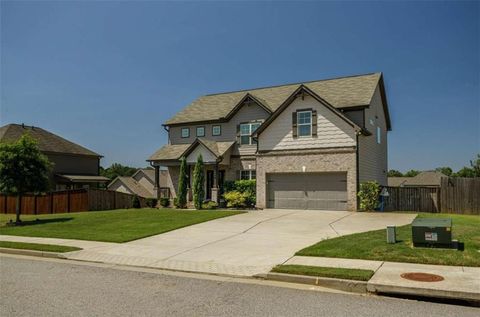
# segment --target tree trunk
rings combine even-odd
[[[16,224],[20,224],[21,222],[20,218],[21,208],[21,194],[18,194],[16,198]]]

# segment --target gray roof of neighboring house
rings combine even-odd
[[[137,170],[132,176],[133,177],[137,174],[141,172],[149,179],[153,182],[155,182],[155,170],[152,168],[141,168]]]
[[[134,179],[131,177],[125,177],[119,176],[111,182],[108,186],[109,187],[115,182],[119,181],[120,182],[130,190],[137,195],[141,197],[150,198],[155,198],[155,194],[151,192]]]
[[[322,80],[269,87],[238,91],[208,95],[198,98],[171,118],[165,122],[165,125],[193,122],[219,120],[225,118],[234,108],[245,95],[249,94],[258,99],[273,112],[302,84],[320,96],[336,108],[348,108],[369,105],[379,81],[382,77],[382,73],[373,73],[362,75]],[[387,111],[387,121],[389,122]]]
[[[406,182],[405,186],[440,186],[441,184],[441,179],[444,177],[448,177],[448,176],[440,172],[436,171],[426,171],[419,173],[417,176],[413,177]]]
[[[388,177],[388,186],[396,187],[409,186],[416,186],[420,187],[425,186],[441,186],[441,179],[448,176],[440,172],[436,171],[425,171],[420,173],[414,177]]]
[[[388,182],[388,186],[393,187],[400,187],[409,179],[411,179],[411,177],[388,177],[387,182]]]
[[[102,176],[88,175],[81,175],[61,174],[56,174],[56,176],[66,179],[71,182],[83,183],[94,182],[108,182],[110,179],[106,177]]]
[[[206,139],[197,139],[191,144],[166,145],[161,148],[154,153],[147,161],[170,160],[177,160],[181,158],[187,151],[194,148],[196,144],[202,144],[210,150],[214,154],[218,157],[224,155],[230,148],[235,142],[234,141],[224,142],[219,142]]]
[[[0,128],[0,142],[13,142],[19,139],[23,134],[27,133],[38,142],[39,149],[43,152],[67,154],[81,155],[101,157],[101,155],[50,132],[38,127],[27,126],[20,124],[8,124]]]

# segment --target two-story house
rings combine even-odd
[[[0,127],[0,142],[13,142],[18,140],[23,134],[28,134],[38,142],[38,146],[41,152],[45,155],[52,164],[52,169],[50,175],[51,190],[60,190],[81,188],[96,187],[101,183],[105,183],[110,180],[105,177],[99,176],[100,166],[100,160],[102,156],[84,147],[63,138],[39,127],[29,126],[22,124],[9,124],[4,126]]]
[[[167,183],[174,198],[178,185],[179,165],[181,156],[185,157],[190,168],[195,164],[198,155],[202,154],[206,167],[206,199],[218,200],[220,186],[226,180],[257,179],[257,208],[270,208],[342,210],[357,210],[357,191],[361,182],[373,180],[387,186],[387,134],[391,126],[382,73],[360,75],[208,95],[199,98],[165,122],[164,126],[168,132],[168,143],[152,155],[148,160],[155,167],[158,181],[159,166],[167,166],[169,173]]]

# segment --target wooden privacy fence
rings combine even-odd
[[[77,190],[70,190],[53,192],[42,195],[28,195],[22,196],[21,203],[21,214],[47,214],[105,210],[132,208],[134,195],[114,191],[95,189],[79,189]],[[12,196],[8,196],[0,194],[0,213],[15,213],[16,203],[16,197]],[[146,198],[139,197],[141,207],[146,207]]]
[[[442,178],[440,187],[385,187],[390,195],[384,198],[384,210],[389,211],[409,211],[426,212],[480,215],[480,178]]]

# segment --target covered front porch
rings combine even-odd
[[[192,191],[194,167],[200,154],[203,158],[205,179],[204,183],[205,195],[204,200],[219,202],[220,197],[225,179],[226,170],[229,169],[231,149],[235,142],[217,142],[204,139],[197,139],[191,144],[166,145],[149,158],[150,163],[155,169],[155,186],[160,198],[162,190],[159,186],[160,180],[160,168],[164,168],[168,169],[169,180],[166,180],[171,194],[169,198],[173,198],[177,196],[178,183],[180,171],[180,161],[182,157],[185,157],[187,164],[188,191],[187,198],[189,203],[193,200],[193,191]]]

